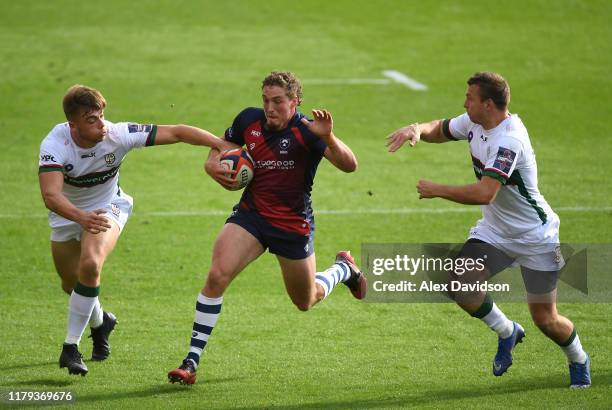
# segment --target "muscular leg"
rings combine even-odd
[[[324,298],[324,290],[321,285],[315,283],[316,262],[315,255],[313,254],[306,258],[299,260],[295,260],[277,256],[283,276],[286,289],[293,303],[302,311],[307,311],[318,302]]]
[[[195,372],[199,364],[201,354],[206,345],[219,317],[223,300],[223,294],[233,279],[250,263],[264,252],[264,248],[257,238],[239,225],[231,223],[226,223],[217,237],[213,250],[212,263],[204,286],[197,298],[194,321],[192,329],[189,353],[179,368],[172,370],[168,373],[169,381],[190,384],[195,383],[196,376]]]
[[[78,275],[78,268],[81,250],[81,243],[75,239],[63,242],[51,241],[51,247],[52,255],[56,270],[61,280],[61,288],[69,295],[70,295],[77,281]]]
[[[115,223],[111,223],[111,229],[97,234],[91,234],[83,231],[81,242],[81,250],[78,267],[78,280],[72,293],[70,298],[69,309],[68,330],[65,342],[68,344],[78,344],[89,319],[95,306],[98,302],[98,296],[100,280],[100,273],[106,258],[114,248],[120,233],[119,227]]]
[[[556,306],[556,303],[534,303],[530,302],[528,304],[531,315],[534,322],[543,333],[558,344],[561,344],[567,341],[571,335],[574,327],[571,321],[565,317],[558,314]]]
[[[234,278],[249,264],[263,253],[264,249],[260,242],[251,234],[246,230],[240,226],[232,223],[226,223],[216,239],[214,246],[212,258],[212,263],[204,286],[201,293],[211,298],[216,298],[221,297],[226,289]]]

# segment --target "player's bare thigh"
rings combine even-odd
[[[314,253],[306,258],[298,260],[290,259],[277,255],[283,276],[286,289],[293,303],[301,310],[306,311],[323,298],[323,290],[315,284],[316,262],[315,254]]]
[[[106,231],[95,234],[83,231],[81,238],[81,251],[79,263],[79,281],[84,285],[92,287],[97,287],[100,283],[100,273],[106,259],[114,248],[120,235],[120,231],[119,227],[115,221],[110,220],[111,228]]]
[[[203,294],[209,297],[213,298],[222,296],[226,288],[237,275],[250,263],[261,255],[264,251],[262,244],[250,233],[239,225],[232,223],[226,223],[221,230],[216,239],[213,250],[212,263],[203,290]]]
[[[51,241],[51,250],[54,263],[57,272],[60,277],[62,289],[69,295],[72,291],[78,278],[78,271],[81,249],[80,242],[74,239],[60,242],[56,241]]]

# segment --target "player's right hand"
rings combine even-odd
[[[406,141],[409,141],[410,146],[415,146],[419,142],[420,138],[420,130],[418,124],[411,124],[395,131],[387,137],[386,145],[388,148],[389,152],[394,152],[401,148]]]
[[[96,209],[96,210],[85,213],[79,222],[83,229],[92,234],[97,234],[101,232],[105,232],[109,229],[111,229],[110,223],[106,217],[100,216],[108,211],[101,209]]]
[[[218,183],[226,189],[231,190],[237,186],[238,183],[239,182],[232,178],[238,171],[233,170],[229,170],[220,163],[218,158],[221,156],[210,157],[205,163],[204,166],[206,173]]]

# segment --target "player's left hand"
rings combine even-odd
[[[437,197],[437,189],[439,185],[433,182],[425,180],[419,180],[419,181],[416,187],[419,194],[419,199],[429,198],[433,198]]]
[[[333,119],[331,113],[326,110],[320,110],[312,109],[313,121],[309,121],[305,118],[301,118],[301,122],[308,127],[309,130],[323,140],[327,144],[331,143],[333,139],[332,131],[333,129]]]

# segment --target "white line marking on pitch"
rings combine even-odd
[[[395,70],[385,70],[381,73],[387,78],[356,78],[320,79],[303,80],[303,84],[320,85],[388,85],[396,83],[401,84],[413,90],[420,91],[425,91],[429,88],[427,86],[400,72]]]
[[[394,70],[383,70],[383,75],[399,83],[406,85],[408,88],[419,91],[427,91],[427,86],[417,81],[398,71]]]
[[[368,209],[336,209],[315,211],[315,215],[366,215],[389,214],[428,214],[473,213],[481,212],[479,208],[464,207],[466,208],[414,208]],[[171,217],[214,216],[228,216],[232,211],[228,208],[228,210],[179,211],[134,213],[134,216],[141,217]],[[612,207],[558,207],[553,210],[560,212],[589,212],[593,213],[608,212],[612,212]],[[0,214],[0,219],[40,219],[48,217],[44,214]]]

